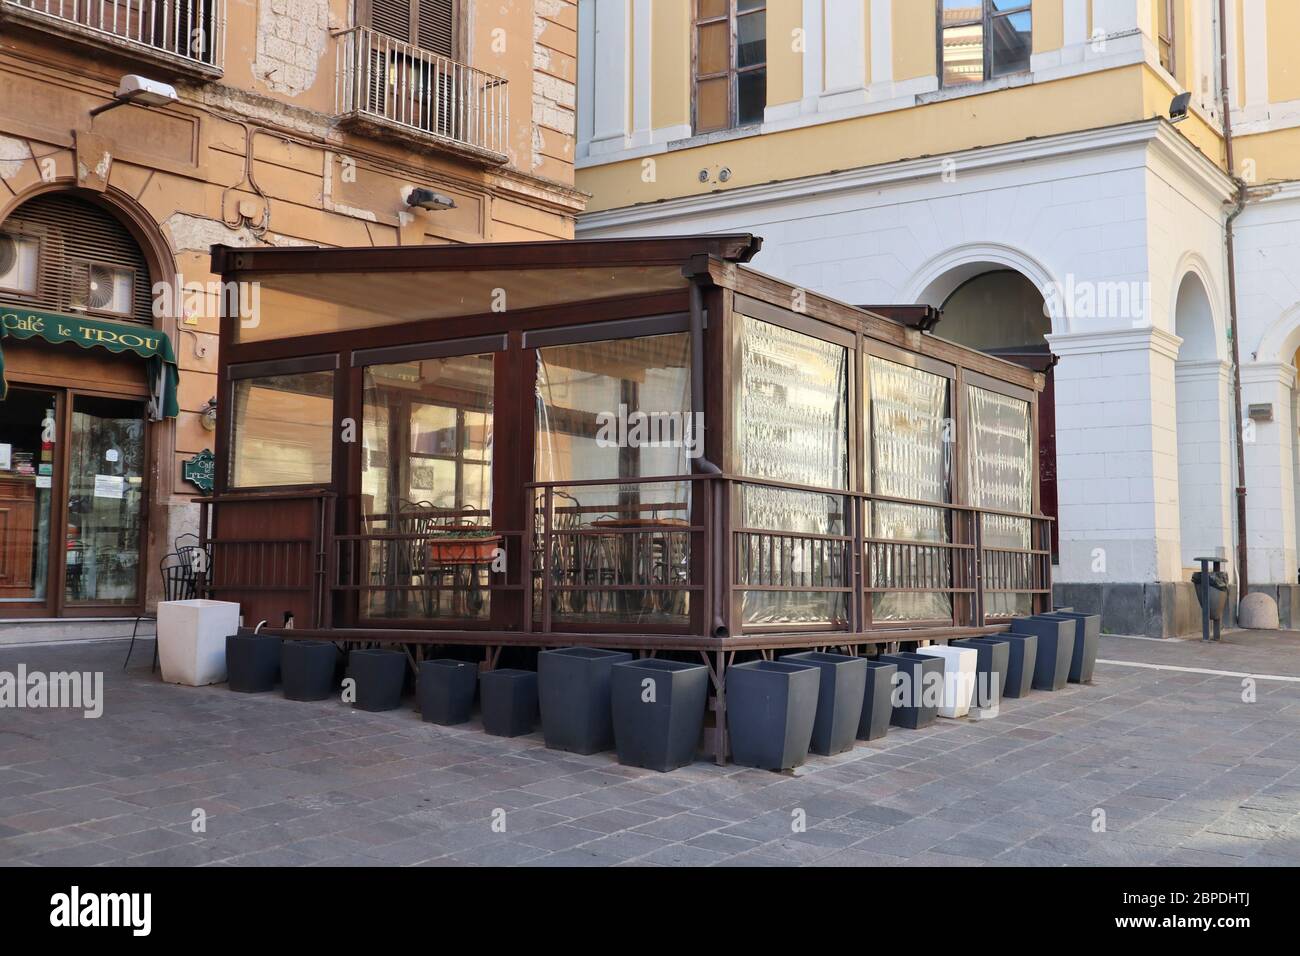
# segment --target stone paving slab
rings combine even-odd
[[[666,775],[619,766],[610,754],[582,756],[545,750],[539,734],[511,740],[486,737],[477,723],[450,729],[425,724],[408,708],[380,715],[357,712],[339,702],[294,703],[280,697],[165,685],[148,671],[148,654],[124,673],[122,642],[0,647],[0,672],[81,670],[103,673],[105,702],[98,720],[67,709],[0,709],[0,866],[410,866],[837,866],[1300,865],[1300,681],[1245,680],[1239,674],[1300,677],[1300,633],[1228,633],[1223,645],[1103,637],[1095,683],[1005,702],[997,720],[945,721],[923,731],[892,730],[887,737],[833,758],[813,757],[792,775],[701,762]]]

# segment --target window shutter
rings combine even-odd
[[[418,44],[421,48],[449,58],[455,58],[455,0],[418,0]]]
[[[410,42],[411,0],[369,0],[369,26],[378,32],[397,40],[405,42]]]

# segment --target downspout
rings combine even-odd
[[[696,427],[696,423],[703,423],[705,398],[704,379],[704,314],[702,276],[689,276],[689,297],[691,352],[691,388],[692,438],[697,444],[698,455],[691,459],[695,472],[717,476],[723,471],[706,456],[704,442],[706,426]],[[724,577],[726,565],[721,559],[726,549],[726,532],[718,518],[722,513],[723,497],[727,490],[726,485],[713,481],[705,481],[705,493],[712,496],[710,512],[714,517],[713,527],[707,528],[705,534],[710,536],[710,551],[713,566],[709,570],[711,585],[712,619],[709,623],[710,633],[715,637],[725,637],[729,633],[722,607],[729,597]]]
[[[1225,223],[1225,238],[1234,407],[1235,413],[1235,441],[1237,465],[1237,485],[1236,489],[1239,601],[1249,593],[1247,542],[1247,494],[1240,352],[1239,345],[1235,261],[1234,223],[1244,210],[1247,196],[1245,183],[1236,176],[1232,127],[1228,61],[1227,14],[1226,0],[1218,0],[1219,25],[1221,108],[1227,170],[1236,187],[1236,201]]]

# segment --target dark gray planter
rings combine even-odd
[[[538,681],[536,672],[509,669],[498,669],[480,674],[480,699],[482,720],[485,732],[493,736],[514,737],[533,733],[538,717]]]
[[[784,770],[800,766],[806,759],[815,722],[821,677],[819,669],[805,664],[759,660],[731,666],[726,672],[727,725],[730,736],[733,762],[739,765],[772,770]]]
[[[1032,634],[1038,638],[1037,655],[1032,687],[1036,690],[1056,691],[1063,688],[1067,683],[1074,645],[1075,620],[1060,617],[1034,616],[1036,617],[1014,619],[1011,623],[1011,633]]]
[[[694,762],[702,730],[709,685],[709,672],[707,666],[660,659],[647,658],[614,664],[610,670],[610,691],[615,747],[620,764],[667,772]]]
[[[980,708],[995,706],[1005,694],[1008,680],[1011,647],[1006,641],[983,638],[971,638],[949,642],[954,646],[977,650],[977,678],[973,706]]]
[[[610,669],[614,664],[633,660],[630,653],[583,647],[572,647],[540,652],[538,656],[538,687],[542,726],[547,748],[587,755],[613,749],[614,741],[610,697]]]
[[[260,693],[272,691],[280,678],[280,638],[256,634],[251,628],[239,628],[238,633],[226,637],[226,656],[229,690],[241,693]]]
[[[474,663],[448,659],[440,659],[421,662],[417,684],[417,697],[423,721],[446,726],[462,724],[470,720],[478,677],[478,667]]]
[[[1093,678],[1099,645],[1101,618],[1099,614],[1090,614],[1078,613],[1067,610],[1057,610],[1055,614],[1076,620],[1075,642],[1068,679],[1071,683],[1090,683]]]
[[[820,669],[820,684],[816,715],[810,746],[811,752],[829,757],[850,750],[854,745],[861,720],[867,673],[866,658],[812,651],[785,655],[779,658],[783,661],[813,665]]]
[[[355,699],[352,705],[357,709],[370,712],[381,712],[395,709],[400,706],[405,679],[407,663],[406,655],[400,651],[383,649],[352,650],[348,659],[348,676],[355,681]]]
[[[334,644],[324,641],[296,640],[282,640],[280,651],[280,666],[283,694],[286,699],[298,701],[316,701],[328,699],[338,691],[336,675],[340,654]]]
[[[1034,634],[1008,633],[987,636],[987,640],[1006,643],[1008,649],[1007,678],[1003,692],[1004,698],[1019,698],[1027,696],[1032,688],[1037,662],[1038,637]]]
[[[866,659],[867,667],[863,705],[856,739],[867,741],[879,739],[886,736],[890,725],[892,713],[892,697],[897,665],[874,659]]]
[[[879,655],[880,662],[896,664],[895,686],[892,698],[891,725],[910,729],[920,729],[930,725],[937,719],[939,705],[942,701],[944,682],[944,662],[941,658],[905,652],[894,655]]]

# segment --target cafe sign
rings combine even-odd
[[[214,486],[214,456],[212,450],[206,449],[183,463],[182,474],[184,480],[188,482],[205,494],[210,494]]]

